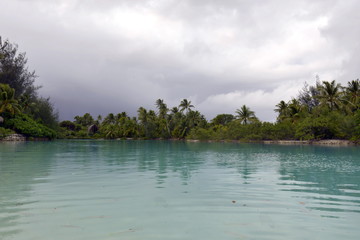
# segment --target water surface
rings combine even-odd
[[[54,141],[47,142],[0,143],[0,239],[68,240],[123,239],[145,239],[149,240],[188,239],[327,239],[360,239],[360,151],[358,147],[285,146],[273,145],[224,143],[195,143],[164,141]]]

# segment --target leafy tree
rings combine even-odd
[[[58,114],[54,109],[54,107],[49,98],[38,97],[37,91],[39,87],[34,85],[36,76],[34,71],[30,72],[26,66],[27,62],[26,53],[18,53],[18,46],[9,42],[8,40],[2,41],[0,36],[0,84],[8,84],[11,88],[15,89],[14,100],[17,100],[21,107],[22,112],[26,113],[36,120],[41,122],[47,126],[54,129],[58,126]]]
[[[36,78],[35,72],[30,72],[26,66],[27,62],[26,53],[18,53],[18,46],[11,43],[7,40],[3,42],[0,36],[0,83],[9,84],[11,88],[15,88],[15,98],[19,98],[23,94],[31,96],[36,96],[36,90],[40,87],[33,85]]]
[[[220,114],[218,115],[210,121],[213,126],[218,125],[226,125],[235,119],[235,117],[231,114]]]
[[[58,125],[58,112],[54,110],[54,107],[49,98],[38,97],[30,106],[30,111],[29,115],[30,115],[36,120],[40,122],[46,126],[52,128],[52,129],[56,129]]]
[[[63,121],[59,123],[59,126],[66,129],[71,131],[75,131],[76,129],[76,124],[70,121],[66,120],[67,121]]]
[[[320,92],[319,90],[321,85],[319,81],[317,81],[316,86],[309,86],[309,85],[305,83],[305,85],[301,91],[300,91],[298,96],[297,99],[302,106],[309,112],[311,112],[315,107],[319,106],[320,103],[318,98],[320,94]]]

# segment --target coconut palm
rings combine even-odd
[[[19,103],[21,107],[23,112],[27,112],[36,105],[32,100],[30,96],[28,94],[24,94],[20,97],[19,102]]]
[[[171,133],[169,125],[170,119],[171,119],[169,115],[168,117],[168,112],[169,110],[164,102],[165,101],[161,99],[157,99],[155,104],[157,107],[159,111],[158,114],[159,119],[158,123],[159,127],[159,131],[161,132],[161,137],[170,137],[171,135]],[[165,133],[166,131],[166,135]]]
[[[157,136],[155,136],[156,126],[156,115],[154,111],[152,110],[147,111],[145,108],[141,107],[138,110],[138,118],[140,122],[140,125],[141,127],[144,132],[145,137],[149,138],[153,138]]]
[[[117,126],[113,124],[109,124],[104,127],[105,129],[105,137],[111,139],[113,139],[117,137],[118,133],[118,126]]]
[[[104,125],[112,124],[116,124],[116,120],[117,120],[115,115],[113,113],[109,113],[104,119],[102,123]]]
[[[348,86],[346,89],[346,94],[345,101],[350,104],[352,109],[356,109],[355,110],[359,108],[360,96],[360,82],[358,78],[357,80],[353,80],[350,82],[348,82]]]
[[[334,80],[330,82],[326,81],[323,81],[322,85],[320,87],[320,95],[318,96],[322,105],[326,105],[327,106],[332,110],[335,108],[339,109],[341,105],[340,97],[341,95],[341,85],[337,83]]]
[[[174,107],[170,110],[172,114],[175,114],[179,112],[179,108],[178,107]]]
[[[294,98],[288,103],[288,109],[287,118],[291,120],[291,122],[295,123],[296,122],[300,119],[302,111],[302,106],[298,100]]]
[[[257,120],[257,119],[254,112],[250,110],[251,109],[245,106],[247,105],[243,105],[241,108],[236,110],[235,113],[237,114],[237,118],[239,119],[241,123],[246,124],[250,123],[249,122]]]
[[[183,112],[185,109],[187,113],[188,112],[191,111],[191,108],[194,108],[194,105],[191,104],[191,101],[186,100],[188,99],[183,99],[180,104],[179,107],[181,112]]]
[[[0,84],[0,114],[6,112],[7,112],[13,115],[21,112],[19,103],[18,102],[14,97],[15,97],[15,90],[8,85],[6,84]]]
[[[278,108],[274,109],[274,111],[279,113],[278,118],[277,116],[278,121],[281,121],[288,117],[289,113],[289,105],[283,101],[279,101],[281,102],[276,105],[276,106]]]
[[[204,116],[198,111],[192,111],[187,114],[188,124],[189,128],[192,128],[200,125],[202,121],[206,121]]]
[[[160,119],[164,119],[166,117],[168,110],[167,105],[163,102],[165,101],[161,99],[157,99],[155,105],[157,106],[158,110],[159,110],[158,115]]]

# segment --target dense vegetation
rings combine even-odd
[[[305,85],[297,97],[288,102],[282,101],[276,105],[274,110],[278,113],[277,123],[261,122],[250,108],[245,105],[235,111],[236,115],[228,114],[219,114],[208,123],[204,117],[199,111],[193,110],[194,106],[186,99],[182,100],[179,106],[169,109],[162,99],[158,99],[155,104],[156,110],[148,110],[142,107],[138,108],[138,116],[130,118],[125,112],[117,114],[110,113],[103,119],[99,115],[96,120],[88,113],[83,116],[76,116],[74,121],[64,121],[60,123],[62,138],[107,138],[111,139],[120,138],[168,139],[173,138],[179,139],[218,140],[309,140],[332,139],[347,139],[357,141],[360,137],[360,80],[352,80],[346,87],[342,86],[334,81],[330,82],[324,81],[313,86]]]
[[[306,85],[300,90],[299,95],[288,102],[282,101],[277,104],[274,109],[278,114],[276,123],[260,121],[248,106],[243,105],[232,114],[219,114],[209,122],[205,118],[187,99],[183,99],[178,106],[170,108],[162,99],[158,99],[155,103],[156,110],[149,110],[142,107],[138,109],[136,117],[131,117],[125,112],[115,114],[111,113],[104,117],[99,116],[95,119],[88,112],[82,116],[75,116],[74,121],[63,121],[58,124],[57,115],[49,99],[38,96],[37,91],[40,87],[33,85],[36,78],[35,72],[30,72],[26,66],[27,61],[25,53],[18,53],[17,46],[12,44],[8,41],[2,42],[0,37],[0,138],[15,132],[24,134],[28,137],[55,138],[100,138],[115,139],[119,138],[162,139],[232,140],[307,140],[330,139],[347,139],[359,142],[360,136],[360,83],[358,79],[348,82],[347,86],[342,86],[334,81],[318,81],[314,87]]]
[[[54,138],[57,136],[58,124],[58,119],[57,114],[54,110],[49,98],[44,98],[38,95],[37,90],[41,87],[33,85],[36,78],[35,71],[30,72],[27,67],[27,59],[25,53],[18,53],[18,49],[17,45],[12,44],[7,40],[3,42],[0,36],[0,138],[15,132],[20,133],[30,138],[34,137],[45,138]]]

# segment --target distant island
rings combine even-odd
[[[334,81],[317,81],[315,86],[305,85],[292,100],[279,102],[273,109],[278,114],[276,123],[259,121],[254,112],[246,104],[241,104],[234,114],[225,113],[219,114],[209,122],[188,99],[183,99],[178,105],[171,108],[161,99],[155,101],[156,110],[149,110],[139,106],[136,117],[131,117],[125,112],[94,117],[87,113],[82,116],[75,116],[73,121],[58,121],[58,114],[54,109],[50,99],[39,96],[37,91],[39,87],[35,85],[36,72],[30,72],[26,65],[27,61],[25,53],[18,53],[17,45],[12,44],[8,40],[2,41],[0,36],[0,140],[14,134],[20,134],[29,140],[34,139],[142,139],[187,139],[194,140],[235,141],[297,140],[308,141],[330,139],[339,139],[360,142],[360,79],[349,81],[346,87]]]

